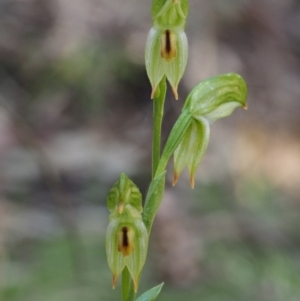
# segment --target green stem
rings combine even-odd
[[[153,104],[153,127],[152,150],[152,177],[154,178],[160,160],[161,142],[161,134],[162,122],[164,110],[164,106],[166,91],[166,81],[165,76],[161,81],[158,87],[154,97]],[[134,291],[133,282],[126,266],[122,273],[122,301],[134,301],[136,294]]]
[[[153,179],[159,164],[161,149],[161,134],[162,122],[164,110],[164,106],[166,91],[166,79],[164,76],[160,83],[155,94],[153,102],[153,127],[152,150],[152,177]]]
[[[133,282],[131,278],[130,274],[127,267],[125,267],[122,273],[122,300],[125,301],[134,301],[135,299],[136,294],[134,291]]]
[[[164,110],[164,106],[166,91],[166,81],[165,76],[161,81],[158,87],[154,97],[153,104],[153,128],[152,151],[152,178],[155,174],[160,160],[161,138],[161,134],[162,122]],[[134,291],[133,282],[126,266],[122,273],[122,301],[135,301],[136,294]],[[150,224],[152,224],[153,218],[152,216],[152,222],[150,218]]]

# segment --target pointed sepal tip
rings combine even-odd
[[[173,181],[172,182],[172,186],[175,186],[179,178],[179,174],[175,172],[174,171]]]

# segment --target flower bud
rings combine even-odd
[[[188,4],[187,0],[154,0],[152,6],[152,16],[154,24],[157,27],[164,28],[169,27],[167,28],[172,28],[176,27],[179,28],[184,29],[188,12]]]
[[[178,95],[177,91],[179,82],[183,75],[186,66],[188,55],[188,46],[186,34],[181,30],[176,30],[152,28],[148,35],[145,54],[145,60],[147,73],[152,86],[151,98],[153,99],[158,86],[165,74],[172,88],[173,93],[176,99],[178,99]]]
[[[192,188],[194,188],[194,179],[195,173],[197,169],[203,158],[207,148],[209,140],[210,128],[208,121],[204,117],[200,120],[193,119],[190,125],[180,143],[174,153],[174,173],[173,186],[175,185],[178,179],[180,174],[186,165],[187,165],[190,175],[190,183]]]
[[[122,172],[119,179],[114,185],[109,192],[107,199],[108,210],[111,212],[109,220],[110,219],[106,235],[106,249],[108,264],[113,274],[113,288],[115,287],[118,277],[125,267],[126,265],[134,282],[134,290],[137,291],[139,275],[144,265],[147,253],[148,233],[141,216],[142,210],[142,195],[134,183]]]
[[[127,177],[125,173],[121,173],[119,180],[116,182],[109,192],[107,199],[107,205],[112,217],[124,214],[139,218],[141,217],[142,210],[142,196],[139,190],[135,184]]]

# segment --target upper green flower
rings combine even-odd
[[[188,5],[187,0],[154,0],[152,7],[153,26],[148,35],[146,46],[145,54],[146,70],[152,86],[151,98],[154,98],[155,93],[159,83],[165,75],[172,88],[175,98],[178,99],[178,95],[177,91],[179,82],[183,75],[186,66],[188,55],[188,47],[187,38],[184,32],[188,10]]]

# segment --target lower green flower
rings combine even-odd
[[[148,237],[148,233],[142,220],[138,218],[133,218],[129,216],[120,216],[115,218],[111,218],[107,231],[106,238],[106,250],[108,263],[113,275],[113,288],[115,288],[118,277],[126,265],[133,280],[135,293],[137,291],[139,275],[145,263],[147,251]]]

